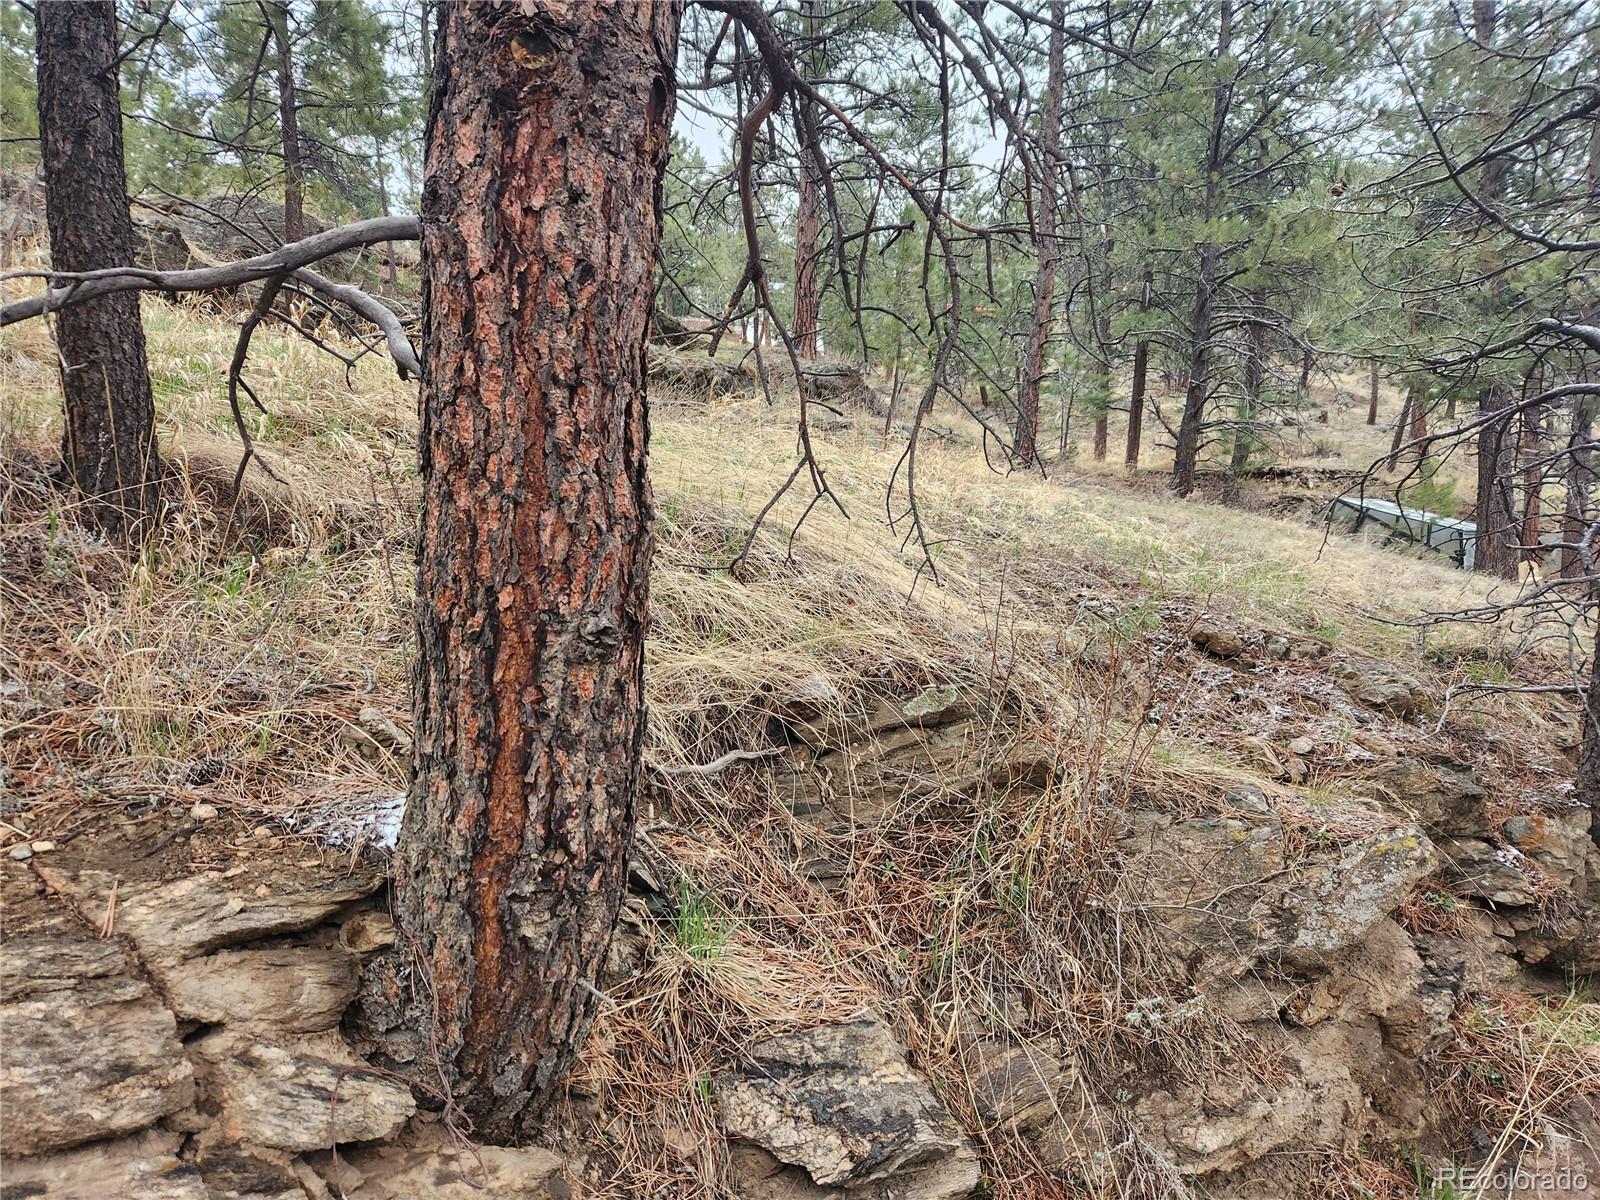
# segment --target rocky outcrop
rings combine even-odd
[[[172,966],[163,973],[166,995],[178,1017],[208,1024],[227,1024],[230,1028],[312,1032],[335,1027],[355,995],[357,984],[357,959],[341,948],[287,947],[276,949],[221,951]]]
[[[861,1020],[768,1039],[751,1047],[742,1062],[715,1075],[713,1083],[718,1118],[729,1135],[753,1143],[781,1163],[802,1169],[810,1183],[845,1195],[910,1200],[954,1200],[971,1192],[980,1178],[974,1149],[926,1081],[909,1066],[904,1052],[887,1028],[874,1020]],[[757,1161],[746,1157],[745,1166],[754,1175]]]

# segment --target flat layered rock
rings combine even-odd
[[[162,972],[161,983],[177,1016],[210,1024],[225,1023],[232,1027],[309,1033],[334,1027],[356,994],[359,964],[355,956],[339,948],[290,947],[258,950],[221,951],[177,964]]]
[[[0,1008],[0,1029],[4,1030],[5,1052],[0,1068],[0,1108],[5,1112],[4,1148],[7,1155],[32,1155],[135,1132],[193,1104],[194,1074],[177,1036],[175,1016],[147,984],[130,973],[121,947],[73,932],[54,937],[34,932],[0,946],[0,969],[8,999]]]
[[[247,1034],[224,1030],[201,1039],[193,1045],[207,1093],[220,1109],[217,1127],[226,1140],[275,1150],[300,1151],[323,1149],[335,1144],[392,1138],[417,1109],[411,1093],[405,1083],[371,1068],[357,1057],[337,1033],[331,1032],[278,1042],[263,1041]]]
[[[454,1143],[435,1126],[412,1138],[411,1143],[341,1149],[336,1164],[328,1154],[310,1156],[311,1166],[326,1180],[333,1194],[352,1200],[394,1200],[404,1197],[426,1197],[430,1200],[567,1200],[573,1194],[564,1174],[564,1159],[543,1148],[462,1147]]]
[[[33,1159],[5,1161],[3,1193],[8,1200],[119,1200],[214,1200],[197,1169],[176,1157],[182,1138],[180,1134],[152,1130],[135,1136],[102,1142]]]
[[[380,874],[368,871],[348,873],[325,868],[299,868],[292,872],[266,867],[233,873],[210,872],[172,882],[123,884],[117,888],[114,929],[132,940],[145,963],[155,966],[175,963],[218,948],[273,935],[296,932],[314,926],[337,912],[344,904],[371,894],[383,883]],[[49,884],[71,897],[85,915],[106,912],[117,877],[107,872],[88,870],[77,873],[40,869]]]

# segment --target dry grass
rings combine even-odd
[[[822,507],[790,538],[803,499],[786,500],[761,536],[742,583],[723,570],[793,456],[787,417],[751,400],[696,405],[663,397],[656,405],[652,468],[661,529],[647,660],[651,756],[659,763],[695,762],[765,741],[773,694],[807,675],[829,679],[846,708],[867,696],[956,681],[989,700],[972,749],[986,783],[901,798],[880,821],[831,838],[796,820],[758,773],[735,769],[713,781],[680,776],[650,796],[640,847],[663,885],[659,912],[640,916],[647,950],[639,972],[614,990],[586,1052],[569,1117],[608,1173],[601,1195],[713,1195],[726,1185],[725,1146],[714,1134],[710,1072],[753,1038],[872,1010],[887,1018],[985,1149],[986,1185],[993,1196],[1064,1195],[1014,1134],[982,1127],[967,1081],[982,1045],[1024,1023],[1103,1090],[1134,1069],[1195,1078],[1239,1049],[1236,1030],[1205,1016],[1156,1040],[1133,1033],[1126,1014],[1158,997],[1181,1009],[1184,987],[1142,947],[1139,914],[1117,909],[1106,817],[1133,803],[1203,808],[1252,771],[1230,750],[1206,743],[1236,703],[1182,635],[1202,609],[1241,625],[1318,634],[1437,677],[1425,643],[1383,621],[1482,597],[1471,576],[1259,515],[1147,495],[1086,471],[1051,480],[993,474],[959,437],[926,445],[917,480],[943,586],[935,588],[883,520],[883,486],[900,452],[865,422],[819,432],[819,449],[854,520]],[[84,804],[218,802],[252,821],[390,793],[405,784],[401,761],[364,759],[340,733],[369,704],[407,721],[411,530],[415,523],[414,396],[378,361],[346,373],[296,338],[263,332],[251,365],[272,415],[252,414],[252,432],[281,482],[253,469],[243,508],[228,493],[231,421],[219,393],[234,328],[184,307],[145,305],[164,441],[185,503],[170,533],[133,564],[86,536],[41,466],[58,427],[50,342],[40,326],[7,329],[0,344],[5,389],[0,669],[20,686],[0,697],[9,820],[34,836],[80,824]],[[1372,812],[1337,792],[1266,784],[1291,826],[1351,837],[1371,829]],[[1108,1109],[1097,1123],[1127,1195],[1180,1195]],[[997,783],[1020,741],[1044,749],[1053,782],[1044,790]],[[849,886],[829,891],[798,868],[816,853],[850,862]],[[1526,718],[1528,702],[1494,697],[1462,711],[1493,725]],[[1183,720],[1148,721],[1153,697],[1184,697]],[[1477,630],[1434,640],[1456,653],[1491,635]]]

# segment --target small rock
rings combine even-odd
[[[1290,753],[1301,756],[1311,755],[1315,750],[1315,742],[1309,737],[1301,736],[1292,740],[1287,744],[1287,748]]]
[[[1376,660],[1352,659],[1334,665],[1332,673],[1355,700],[1369,708],[1386,711],[1396,716],[1405,717],[1421,711],[1428,701],[1427,693],[1420,682],[1390,665]]]
[[[340,928],[339,943],[348,951],[359,954],[374,951],[392,946],[396,940],[395,924],[389,914],[375,909],[357,914],[345,922]]]
[[[189,816],[193,821],[204,822],[216,819],[219,810],[213,805],[198,800],[190,807]]]
[[[276,835],[270,827],[265,825],[261,825],[254,828],[251,834],[252,840],[259,842],[269,842],[274,840]]]
[[[1239,635],[1212,622],[1199,622],[1189,632],[1190,641],[1214,656],[1224,658],[1234,658],[1244,653],[1246,646],[1244,640]]]
[[[51,840],[39,840],[31,843],[31,849],[34,854],[42,854],[51,852],[57,849],[57,844]]]
[[[33,851],[32,846],[28,843],[20,843],[12,848],[9,853],[10,859],[21,862],[31,859],[33,855]]]

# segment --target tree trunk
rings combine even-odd
[[[645,368],[665,161],[673,106],[680,0],[592,0],[582,5],[526,0],[517,7],[459,3],[440,7],[423,199],[424,382],[420,436],[423,512],[418,551],[418,650],[414,694],[417,766],[404,822],[398,913],[431,979],[438,1055],[480,1137],[511,1138],[568,1069],[585,1033],[621,897],[642,766],[644,637],[651,547]]]
[[[116,61],[118,52],[115,10],[111,0],[44,0],[36,6],[37,92],[52,267],[75,273],[132,263],[134,239],[126,187]],[[62,459],[64,475],[87,502],[88,520],[109,537],[132,544],[148,536],[158,522],[162,469],[156,440],[154,407],[137,293],[130,292],[102,297],[63,309],[54,317],[65,411]]]
[[[1386,467],[1391,473],[1397,469],[1399,452],[1413,420],[1413,408],[1418,402],[1416,390],[1412,388],[1407,390],[1391,441],[1391,445]]]
[[[1492,418],[1481,429],[1476,440],[1477,461],[1475,570],[1494,574],[1506,578],[1516,578],[1519,556],[1517,545],[1520,522],[1515,511],[1513,492],[1514,446],[1510,428],[1511,415],[1493,416],[1510,408],[1509,392],[1503,383],[1494,383],[1483,389],[1479,399],[1479,415]]]
[[[1125,466],[1136,469],[1141,449],[1142,429],[1147,381],[1149,340],[1142,335],[1136,343],[1133,363],[1125,457]],[[1148,313],[1152,297],[1153,277],[1151,270],[1147,267],[1141,277],[1140,314]]]
[[[800,155],[798,207],[794,272],[795,288],[793,311],[793,336],[796,352],[803,358],[815,358],[818,353],[818,338],[820,315],[817,274],[817,244],[820,234],[820,203],[813,156],[804,146]]]
[[[285,177],[284,188],[284,241],[296,241],[305,236],[303,204],[304,178],[298,131],[298,104],[294,77],[290,31],[290,14],[287,0],[270,0],[264,4],[263,11],[271,27],[277,61],[279,109]]]
[[[1562,528],[1561,575],[1568,579],[1577,579],[1589,574],[1580,549],[1581,543],[1592,519],[1592,496],[1595,478],[1591,445],[1593,438],[1593,401],[1582,395],[1573,398],[1566,462],[1566,473]]]
[[[1037,270],[1033,318],[1026,345],[1018,395],[1018,405],[1012,451],[1019,465],[1027,468],[1037,462],[1037,441],[1041,384],[1052,319],[1057,255],[1055,240],[1057,220],[1057,196],[1056,179],[1064,79],[1064,6],[1061,0],[1053,0],[1050,9],[1052,23],[1048,46],[1048,71],[1038,159],[1038,228],[1035,240]]]
[[[1520,420],[1520,438],[1519,455],[1523,463],[1523,502],[1519,540],[1523,549],[1523,559],[1536,567],[1541,557],[1543,469],[1538,463],[1544,439],[1543,416],[1540,406],[1523,409]]]
[[[794,297],[791,329],[796,351],[801,357],[814,358],[818,355],[820,312],[817,272],[817,245],[820,235],[820,183],[817,164],[819,148],[808,144],[803,123],[797,114],[794,125],[799,149],[797,165],[798,186],[794,274]],[[819,0],[800,0],[807,37],[814,40],[817,36]],[[816,75],[815,62],[808,63],[808,74]],[[808,52],[808,58],[815,59],[815,52]]]
[[[1303,348],[1298,388],[1299,394],[1303,397],[1309,394],[1311,374],[1315,364],[1315,351],[1309,344]]]
[[[1187,496],[1194,490],[1205,404],[1208,386],[1208,359],[1211,334],[1211,309],[1217,254],[1215,246],[1208,243],[1201,246],[1200,268],[1190,325],[1191,333],[1190,359],[1184,406],[1176,444],[1171,490],[1179,496]]]
[[[1379,394],[1379,368],[1377,362],[1372,362],[1369,368],[1369,408],[1366,422],[1369,426],[1376,425],[1378,416]]]
[[[1230,460],[1230,469],[1237,473],[1247,466],[1251,451],[1251,436],[1243,426],[1247,422],[1254,422],[1260,410],[1261,396],[1265,370],[1266,344],[1266,327],[1262,320],[1264,303],[1264,297],[1259,293],[1253,297],[1254,318],[1249,327],[1247,338],[1248,343],[1244,374],[1244,396],[1236,415],[1242,424],[1235,429]]]
[[[1514,500],[1515,443],[1510,426],[1511,387],[1503,381],[1492,381],[1479,392],[1479,418],[1488,418],[1477,436],[1476,522],[1477,526],[1475,570],[1516,579],[1519,559],[1520,519]],[[1487,53],[1492,53],[1496,39],[1497,11],[1496,0],[1472,0],[1474,34]],[[1483,200],[1492,207],[1503,200],[1508,163],[1503,157],[1494,157],[1485,164],[1479,184]],[[1496,274],[1488,289],[1488,314],[1495,317],[1505,310],[1507,286],[1504,273]],[[1491,133],[1497,129],[1494,106],[1485,96],[1480,120]]]
[[[1191,348],[1185,402],[1176,444],[1171,490],[1180,497],[1193,493],[1208,387],[1208,358],[1212,329],[1212,312],[1219,251],[1214,241],[1201,242],[1195,301],[1190,324]],[[1205,164],[1204,217],[1207,222],[1215,218],[1224,152],[1224,128],[1231,97],[1231,86],[1220,78],[1215,85]],[[1232,0],[1222,0],[1219,17],[1219,31],[1214,61],[1220,64],[1227,59],[1231,38]]]

